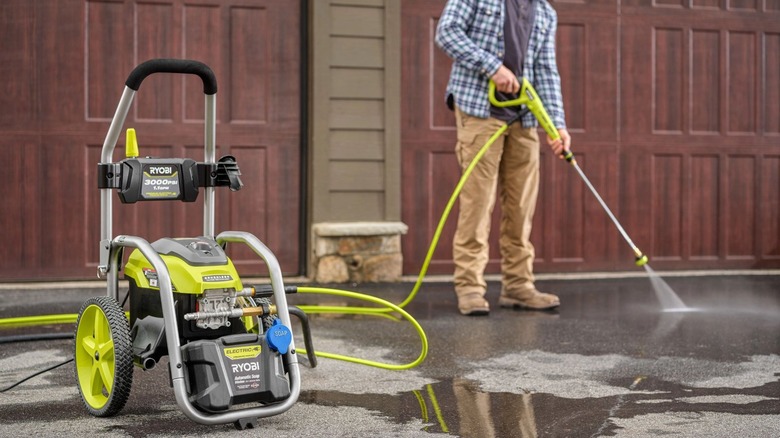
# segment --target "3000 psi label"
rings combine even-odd
[[[180,197],[179,174],[179,167],[174,165],[145,165],[143,171],[142,195],[144,199],[177,199]]]

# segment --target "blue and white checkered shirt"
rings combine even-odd
[[[455,104],[465,113],[476,117],[485,118],[490,117],[490,104],[488,98],[488,82],[491,76],[497,72],[502,63],[504,52],[503,30],[505,9],[505,0],[448,0],[440,18],[435,35],[435,43],[454,61],[447,88],[446,97],[453,96]],[[530,35],[525,61],[524,75],[536,90],[557,128],[566,128],[561,92],[560,78],[556,62],[555,43],[557,24],[557,14],[546,0],[537,0],[534,28]],[[539,124],[530,112],[522,120],[523,127],[533,127]]]

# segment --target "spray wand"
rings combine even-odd
[[[489,83],[489,99],[492,105],[499,107],[509,107],[525,105],[537,119],[542,127],[553,141],[560,139],[560,135],[552,120],[544,107],[542,102],[535,90],[526,78],[522,78],[520,91],[517,99],[502,101],[497,100],[495,94],[496,86],[492,79]],[[641,267],[648,263],[648,257],[641,252],[631,239],[579,166],[573,154],[570,150],[562,153],[563,158],[572,165],[603,208],[618,230],[626,242],[628,243],[635,255],[635,264]]]

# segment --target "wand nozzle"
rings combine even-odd
[[[636,266],[641,267],[647,264],[649,260],[647,256],[642,253],[636,248],[634,248],[634,249],[636,256],[635,262]]]

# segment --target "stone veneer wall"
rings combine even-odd
[[[340,222],[338,223],[320,223],[313,226],[314,259],[313,264],[315,281],[319,283],[372,282],[398,281],[402,275],[401,235],[405,234],[409,228],[401,222]]]

